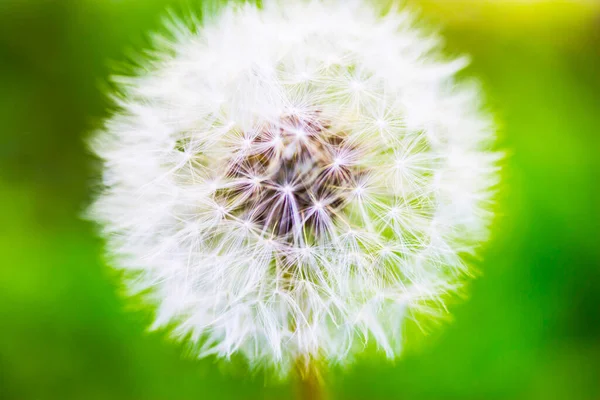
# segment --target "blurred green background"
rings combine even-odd
[[[473,59],[466,75],[479,77],[501,128],[499,146],[507,150],[503,189],[498,204],[500,216],[494,226],[494,236],[477,265],[483,275],[470,286],[470,298],[452,307],[453,321],[424,335],[411,328],[404,356],[393,365],[368,355],[348,369],[332,371],[330,390],[332,399],[600,399],[600,30],[600,4],[593,1],[424,1],[418,2],[425,19],[442,27],[449,54],[468,53]],[[285,399],[294,395],[292,384],[266,385],[264,376],[249,377],[241,370],[223,372],[214,359],[195,361],[182,346],[165,341],[161,333],[147,333],[148,313],[130,310],[118,293],[115,274],[102,260],[102,241],[94,237],[94,226],[79,219],[99,174],[82,141],[105,118],[109,104],[102,89],[111,70],[111,62],[123,62],[130,50],[148,47],[147,31],[159,29],[166,5],[181,9],[194,1],[142,0],[0,0],[0,399]]]

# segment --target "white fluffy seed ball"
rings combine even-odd
[[[294,365],[317,360],[329,363],[346,363],[371,340],[392,359],[400,353],[402,320],[427,307],[428,313],[443,308],[441,297],[457,288],[468,269],[460,258],[485,239],[489,222],[491,189],[497,181],[497,154],[489,150],[495,135],[490,119],[480,111],[477,89],[455,82],[453,75],[465,65],[462,59],[446,61],[438,53],[439,41],[415,28],[409,11],[382,13],[362,1],[266,1],[262,7],[230,5],[195,27],[184,23],[172,24],[172,38],[161,40],[161,50],[143,64],[135,77],[119,78],[118,111],[95,137],[91,147],[104,162],[104,186],[90,213],[102,226],[115,267],[128,271],[126,285],[132,293],[143,292],[156,309],[156,326],[171,326],[175,336],[193,341],[200,357],[213,353],[226,358],[241,352],[254,367],[273,367],[284,377]]]

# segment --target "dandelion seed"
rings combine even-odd
[[[491,190],[497,179],[497,154],[488,150],[495,136],[490,119],[480,111],[477,89],[454,81],[453,75],[462,63],[441,59],[437,40],[415,29],[408,11],[382,13],[362,1],[265,1],[261,8],[251,5],[227,6],[197,27],[175,22],[171,40],[161,40],[163,46],[136,77],[120,80],[119,109],[92,141],[92,148],[104,162],[104,187],[89,214],[102,225],[115,266],[131,272],[133,279],[126,281],[131,292],[144,292],[157,309],[156,326],[174,326],[174,335],[194,341],[199,356],[243,354],[253,366],[273,368],[285,377],[296,365],[346,363],[371,340],[391,359],[401,353],[401,322],[407,317],[444,310],[442,298],[459,287],[467,268],[460,257],[486,238]]]

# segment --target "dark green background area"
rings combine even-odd
[[[404,356],[392,365],[370,352],[349,368],[331,372],[329,389],[333,399],[600,399],[600,33],[600,16],[580,5],[510,6],[498,0],[473,20],[464,21],[437,11],[434,1],[427,2],[425,17],[443,24],[449,54],[470,53],[473,61],[465,75],[479,77],[500,126],[499,146],[507,151],[494,234],[476,266],[482,275],[469,286],[469,299],[452,306],[453,321],[431,329],[428,336],[409,328]],[[166,341],[161,333],[147,333],[148,312],[131,310],[118,293],[117,276],[102,260],[102,241],[94,236],[94,227],[78,217],[90,199],[92,189],[98,180],[98,171],[84,144],[84,138],[103,121],[109,103],[103,93],[112,62],[124,62],[130,50],[147,47],[146,31],[159,29],[165,6],[185,3],[165,0],[0,0],[0,400],[61,399],[287,399],[294,393],[291,384],[265,385],[265,376],[245,374],[243,365],[225,369],[213,359],[196,361],[183,346]],[[454,11],[457,16],[467,15],[475,7],[464,1]]]

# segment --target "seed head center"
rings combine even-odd
[[[234,156],[227,164],[227,177],[232,183],[229,188],[218,193],[226,203],[237,205],[231,213],[246,220],[251,220],[264,231],[277,237],[316,236],[323,234],[330,228],[338,209],[345,205],[358,177],[364,173],[361,167],[347,165],[339,153],[357,155],[360,149],[350,144],[346,133],[332,129],[330,123],[320,117],[319,112],[310,115],[282,117],[277,123],[265,125],[258,129],[251,142],[245,142],[243,152]]]

